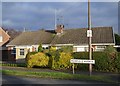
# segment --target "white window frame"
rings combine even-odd
[[[100,49],[105,49],[107,47],[105,46],[98,46],[95,48]]]
[[[25,52],[25,49],[20,49],[19,55],[22,56],[26,55],[25,54],[24,50]]]
[[[102,51],[107,47],[105,46],[101,46],[103,45],[99,46],[96,46],[96,50],[94,51]]]

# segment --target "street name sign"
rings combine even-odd
[[[70,62],[73,63],[78,63],[91,64],[95,64],[95,60],[90,60],[78,59],[71,59]]]
[[[95,64],[95,60],[90,60],[78,59],[71,59],[70,61],[73,65],[72,69],[73,67],[73,75],[75,73],[74,68],[74,63],[78,63],[89,64]]]

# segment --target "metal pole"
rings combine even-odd
[[[91,21],[90,8],[90,0],[88,0],[88,30],[91,30]],[[92,41],[92,37],[90,35],[89,40],[89,59],[92,60],[92,49],[91,51],[92,47],[91,45]],[[92,64],[89,64],[89,67],[90,77],[92,73]]]
[[[74,62],[73,65],[73,75],[75,73],[74,70]]]

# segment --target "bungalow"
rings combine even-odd
[[[7,46],[10,50],[12,50],[11,54],[14,54],[15,56],[16,61],[19,61],[25,58],[27,53],[30,52],[37,51],[38,49],[39,44],[41,43],[43,48],[50,48],[48,47],[53,46],[57,49],[61,47],[62,46],[73,46],[73,52],[81,52],[88,51],[88,43],[87,32],[87,28],[70,29],[64,30],[64,26],[62,25],[58,25],[56,30],[42,30],[38,31],[24,32],[10,42]],[[111,45],[115,46],[114,39],[114,35],[112,27],[96,27],[92,28],[93,33],[92,42],[92,47],[93,51],[100,51],[104,50],[106,46]]]
[[[6,45],[9,41],[10,37],[7,32],[8,31],[4,31],[0,26],[0,60],[4,60],[8,58],[6,58],[7,56],[7,49]]]

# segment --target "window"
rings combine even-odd
[[[12,50],[11,54],[16,54],[16,49],[15,46]]]
[[[97,46],[97,49],[105,49],[107,47],[105,46]]]
[[[24,55],[24,49],[20,49],[20,55]]]
[[[3,42],[3,39],[1,35],[0,36],[0,42]]]
[[[97,46],[95,51],[103,51],[106,47],[107,46]]]

